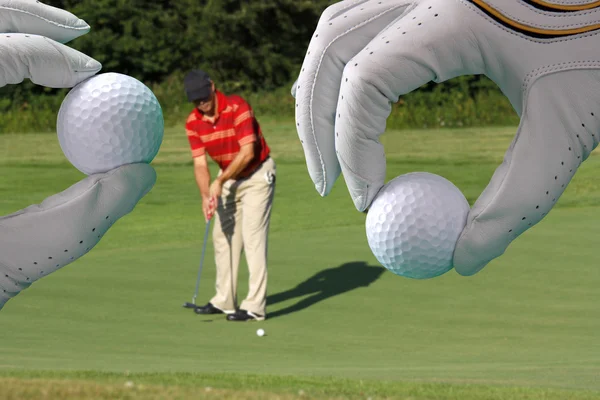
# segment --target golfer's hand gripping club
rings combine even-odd
[[[103,174],[91,175],[62,192],[45,199],[41,204],[31,206],[10,215],[0,218],[0,309],[10,299],[39,279],[76,260],[93,248],[109,228],[119,219],[133,210],[136,204],[154,185],[156,178],[154,169],[146,164],[134,164],[118,168]],[[101,63],[63,44],[88,32],[90,27],[71,13],[33,1],[23,0],[0,0],[0,87],[9,84],[17,84],[28,78],[37,84],[54,88],[69,88],[94,75],[101,69]]]
[[[366,211],[383,184],[386,174],[385,152],[379,137],[385,130],[392,102],[430,81],[441,82],[461,75],[484,74],[496,83],[508,98],[521,119],[517,133],[504,158],[487,187],[473,206],[454,253],[454,267],[460,275],[473,275],[503,253],[512,241],[543,218],[556,203],[580,165],[597,145],[600,134],[600,6],[595,2],[580,0],[567,3],[554,0],[523,1],[519,0],[346,0],[330,6],[322,15],[309,45],[299,77],[292,90],[296,103],[297,130],[304,148],[309,174],[322,197],[328,194],[341,172],[358,211]]]

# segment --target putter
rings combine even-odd
[[[212,219],[209,219],[207,223],[205,232],[202,252],[200,264],[198,273],[197,278],[196,286],[194,295],[191,303],[189,302],[184,303],[183,308],[189,308],[195,309],[199,306],[196,305],[196,298],[198,294],[200,279],[204,261],[205,252],[209,231],[210,224]]]

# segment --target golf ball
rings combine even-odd
[[[443,274],[453,268],[453,255],[456,243],[465,226],[470,207],[465,197],[457,187],[446,179],[438,175],[422,172],[416,172],[399,176],[388,183],[380,190],[367,213],[366,224],[366,231],[368,243],[374,255],[383,266],[395,274],[409,278],[422,279],[432,278]]]
[[[67,159],[79,170],[87,175],[109,171],[122,165],[141,162],[150,163],[158,152],[164,135],[164,121],[161,106],[152,91],[141,82],[131,76],[115,73],[103,73],[90,78],[75,86],[67,95],[61,105],[57,121],[57,132],[60,145]]]
[[[258,329],[257,331],[257,335],[261,337],[265,335],[265,331],[262,329]]]

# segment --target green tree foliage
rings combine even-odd
[[[288,92],[300,69],[308,44],[323,11],[336,0],[44,0],[46,4],[70,11],[90,24],[91,32],[67,44],[103,63],[102,72],[117,72],[133,76],[150,86],[161,102],[167,123],[179,123],[189,112],[182,85],[183,75],[192,68],[201,68],[210,73],[220,89],[241,94],[250,100],[258,113],[289,117],[294,115],[294,102]],[[418,91],[402,97],[394,107],[388,123],[389,127],[471,126],[481,124],[514,123],[514,112],[494,84],[483,76],[457,78],[439,85],[430,82]],[[9,85],[0,89],[0,132],[53,130],[58,109],[67,91],[36,86],[28,80],[19,85]]]
[[[326,0],[311,1],[281,0],[169,0],[158,1],[136,0],[46,0],[47,4],[69,10],[90,24],[92,31],[68,44],[102,62],[104,72],[113,71],[131,75],[145,82],[160,82],[172,74],[198,67],[206,69],[215,79],[228,87],[243,90],[274,89],[290,81],[301,63],[307,44],[323,10],[336,1]]]

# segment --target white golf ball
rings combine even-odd
[[[261,337],[265,335],[265,331],[262,329],[258,329],[257,331],[257,335]]]
[[[399,176],[385,185],[377,195],[368,212],[366,220],[366,232],[369,246],[377,259],[385,268],[398,275],[416,279],[432,278],[443,274],[453,268],[453,256],[456,243],[465,226],[470,207],[465,197],[457,187],[445,178],[431,173],[417,172]]]
[[[163,139],[164,129],[164,121],[161,106],[152,91],[141,82],[131,76],[115,73],[103,73],[90,78],[75,86],[67,95],[61,105],[57,121],[57,132],[60,145],[67,159],[79,170],[87,175],[106,172],[122,165],[141,162],[150,163],[157,154]]]

